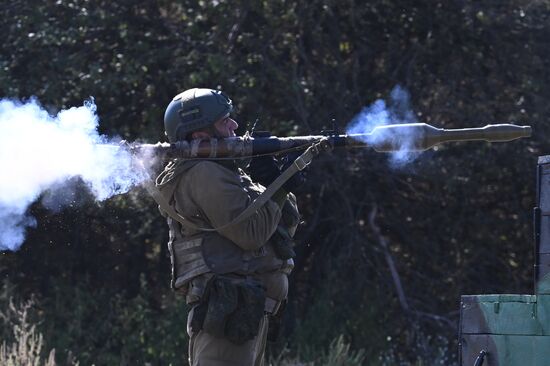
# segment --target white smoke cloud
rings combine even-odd
[[[110,139],[97,133],[98,121],[96,106],[91,98],[82,106],[60,111],[56,116],[50,116],[35,99],[25,103],[12,100],[0,100],[0,170],[1,174],[0,179],[0,250],[17,250],[24,241],[26,228],[36,226],[36,220],[27,213],[28,207],[39,198],[42,193],[50,190],[55,193],[47,195],[46,206],[57,206],[71,204],[75,189],[69,185],[73,177],[81,177],[97,200],[104,200],[114,195],[124,193],[144,179],[144,174],[133,165],[131,155],[128,151],[115,147],[121,139]]]
[[[376,127],[396,124],[413,123],[417,123],[416,117],[410,106],[410,94],[399,85],[394,88],[390,94],[390,99],[388,105],[383,99],[376,100],[373,104],[362,109],[360,113],[353,118],[345,131],[349,134],[368,134]],[[419,156],[420,152],[412,152],[408,149],[414,145],[414,139],[418,136],[410,135],[404,135],[388,129],[374,135],[368,135],[363,138],[364,142],[373,145],[391,140],[392,145],[399,146],[399,150],[391,153],[391,162],[392,166],[398,168],[410,162]]]

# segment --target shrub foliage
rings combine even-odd
[[[347,343],[333,343],[336,351],[350,351],[355,364],[391,359],[411,363],[434,359],[445,346],[453,362],[460,293],[531,293],[533,259],[531,232],[536,156],[547,153],[547,130],[544,119],[550,111],[547,45],[550,10],[548,1],[436,1],[374,0],[366,3],[352,0],[273,1],[90,1],[84,0],[27,2],[16,0],[4,6],[0,49],[0,96],[23,99],[35,96],[51,111],[79,104],[92,94],[98,106],[101,133],[154,142],[163,139],[162,121],[165,105],[181,90],[198,86],[224,89],[236,102],[242,133],[259,117],[259,127],[280,135],[315,133],[335,125],[341,131],[362,108],[387,97],[397,84],[408,90],[417,120],[446,128],[481,126],[487,123],[515,122],[534,126],[533,138],[507,144],[474,143],[449,145],[426,153],[404,167],[391,167],[387,156],[366,150],[325,154],[311,165],[306,188],[299,194],[304,223],[298,234],[300,242],[285,325],[285,339],[270,348],[275,356],[283,349],[310,362],[343,333]],[[20,251],[0,253],[0,273],[24,299],[35,295],[42,321],[38,324],[48,350],[55,348],[60,360],[71,350],[83,364],[183,364],[186,356],[185,305],[168,290],[167,229],[154,204],[139,188],[129,194],[96,204],[83,193],[82,204],[59,212],[46,211],[38,202],[30,209],[39,221]],[[388,258],[392,259],[399,281],[391,273]]]

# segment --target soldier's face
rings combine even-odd
[[[218,136],[216,137],[223,137],[221,138],[237,136],[236,135],[234,131],[238,128],[238,123],[230,117],[228,116],[219,120],[214,124],[214,128]]]

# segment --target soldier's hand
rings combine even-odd
[[[305,183],[307,175],[307,166],[305,169],[296,173],[283,184],[283,188],[288,192],[295,192]],[[282,160],[283,165],[281,169],[281,172],[285,171],[302,153],[302,151],[298,151],[293,153],[287,154]]]
[[[300,156],[302,152],[300,151],[286,155],[282,159],[282,167],[280,167],[281,164],[274,156],[270,155],[254,157],[251,161],[249,167],[249,172],[253,181],[261,184],[267,187],[270,184],[293,163],[296,158]],[[295,192],[305,183],[306,177],[306,169],[296,173],[283,184],[283,189],[288,192]]]
[[[252,158],[248,169],[251,177],[253,181],[261,184],[267,187],[270,184],[280,175],[280,171],[279,164],[275,157],[271,155],[265,155]]]

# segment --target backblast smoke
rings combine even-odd
[[[104,200],[114,195],[126,192],[145,178],[144,173],[133,165],[132,157],[127,150],[112,147],[121,140],[109,138],[97,133],[98,121],[96,106],[92,99],[85,102],[83,106],[61,111],[53,117],[34,100],[24,103],[12,100],[0,100],[0,204],[0,250],[17,250],[24,241],[26,228],[36,226],[36,220],[27,212],[30,205],[42,196],[47,207],[68,205],[72,203],[74,192],[71,184],[77,176],[89,187],[90,191],[98,201]]]

